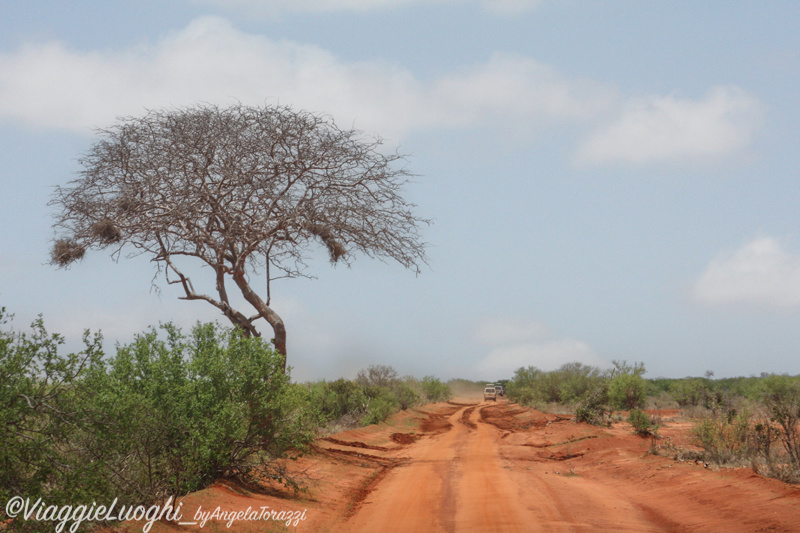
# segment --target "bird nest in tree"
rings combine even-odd
[[[321,239],[328,249],[330,257],[332,263],[335,263],[346,254],[346,249],[343,244],[342,244],[334,238],[333,234],[329,228],[319,224],[310,224],[306,227],[310,232]]]
[[[104,219],[94,223],[91,227],[91,234],[106,243],[113,243],[119,241],[121,237],[121,234],[118,228],[108,219]]]
[[[339,242],[331,239],[331,240],[325,242],[329,252],[332,263],[335,263],[342,257],[346,254],[346,250],[344,246]]]
[[[72,240],[66,240],[62,239],[56,241],[52,250],[51,257],[53,263],[63,267],[68,265],[80,259],[84,256],[86,250],[85,247]]]
[[[136,199],[130,196],[123,196],[118,200],[118,204],[120,211],[126,212],[131,211],[137,207],[139,203]]]

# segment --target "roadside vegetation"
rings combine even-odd
[[[553,371],[543,371],[534,367],[519,368],[507,385],[507,394],[512,401],[554,412],[574,412],[578,421],[600,425],[608,423],[613,410],[643,409],[647,396],[647,382],[642,376],[645,372],[644,364],[639,363],[631,365],[626,362],[614,361],[612,369],[604,371],[596,367],[576,362],[568,363]]]
[[[290,485],[281,460],[301,451],[313,440],[321,415],[310,406],[310,394],[306,388],[292,383],[283,371],[283,357],[258,337],[247,338],[236,329],[222,329],[212,324],[198,325],[186,336],[170,323],[138,335],[131,344],[117,346],[115,354],[103,354],[100,335],[85,335],[85,349],[78,354],[60,355],[61,336],[47,332],[40,318],[35,322],[31,333],[0,331],[0,495],[4,501],[14,496],[41,498],[53,505],[105,499],[112,494],[122,504],[142,505],[197,490],[224,476],[246,481],[268,478]]]
[[[748,466],[758,473],[792,483],[800,483],[800,376],[765,374],[760,376],[713,379],[713,373],[708,371],[704,377],[646,379],[644,364],[614,361],[611,369],[604,370],[580,363],[568,363],[553,371],[543,371],[534,367],[520,367],[506,386],[509,400],[550,412],[575,414],[576,421],[599,425],[626,420],[637,434],[652,438],[651,452],[683,459],[692,459],[719,466]],[[693,421],[692,446],[680,447],[658,435],[661,409],[678,409],[682,418]]]
[[[326,433],[334,433],[350,428],[382,422],[392,414],[400,410],[405,410],[417,405],[448,400],[451,396],[450,387],[433,376],[426,376],[420,380],[410,376],[400,377],[394,367],[383,365],[372,365],[366,369],[359,371],[354,381],[342,378],[334,381],[323,381],[306,384],[313,402],[320,410]]]
[[[393,413],[425,403],[447,401],[455,393],[480,390],[484,382],[401,376],[391,366],[373,365],[360,371],[354,379],[297,383],[291,381],[291,367],[284,373],[284,356],[261,338],[242,335],[239,329],[199,323],[187,334],[168,323],[141,333],[130,344],[118,344],[111,353],[104,352],[101,335],[85,333],[81,352],[63,355],[63,338],[46,330],[41,317],[25,332],[15,331],[5,309],[0,309],[0,470],[0,502],[15,496],[44,499],[49,506],[106,499],[111,494],[122,504],[146,505],[201,489],[223,477],[255,484],[269,479],[300,491],[303,481],[288,475],[287,463],[304,452],[316,437],[383,421]],[[499,380],[511,401],[556,413],[573,413],[578,421],[600,425],[627,420],[634,432],[652,440],[651,452],[723,466],[748,466],[759,473],[793,483],[800,483],[800,377],[784,375],[714,379],[710,372],[703,377],[646,379],[644,364],[615,361],[609,370],[572,362],[550,372],[531,367],[519,368],[509,380]],[[694,425],[691,446],[679,446],[660,436],[660,410],[675,409]]]
[[[305,452],[314,439],[336,427],[341,429],[380,422],[399,410],[423,403],[448,400],[450,387],[431,375],[419,379],[399,376],[392,367],[375,365],[359,372],[355,380],[340,379],[332,382],[292,383],[289,369],[284,373],[284,357],[262,338],[243,335],[240,329],[200,323],[187,334],[168,323],[141,333],[129,344],[116,346],[113,353],[104,353],[101,335],[84,334],[84,348],[78,353],[62,354],[63,338],[47,331],[40,317],[27,332],[15,331],[4,308],[0,315],[0,502],[16,496],[43,500],[49,505],[63,505],[117,498],[120,505],[148,505],[201,489],[221,478],[235,479],[246,484],[273,481],[301,491],[303,481],[290,476],[286,463]],[[10,528],[33,527],[34,522],[16,521]],[[6,520],[0,511],[0,524]]]
[[[683,413],[694,420],[694,442],[700,450],[699,456],[702,460],[720,466],[749,466],[757,473],[792,483],[800,483],[800,376],[763,374],[758,377],[744,377],[713,380],[710,375],[705,378],[688,378],[681,380],[670,380],[669,387],[675,391],[675,400]],[[656,452],[678,455],[686,452],[666,443],[656,448]],[[667,383],[658,383],[662,388]]]

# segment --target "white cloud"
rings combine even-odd
[[[500,53],[484,63],[424,83],[405,68],[381,62],[344,62],[320,47],[270,39],[239,31],[223,18],[205,17],[191,22],[186,28],[155,43],[120,51],[78,52],[58,43],[30,45],[17,51],[0,55],[0,120],[12,120],[40,127],[82,130],[107,125],[119,116],[142,113],[144,109],[188,105],[198,102],[259,104],[278,102],[305,109],[330,113],[338,122],[397,140],[413,129],[461,127],[494,121],[505,128],[528,127],[549,120],[576,120],[595,114],[598,108],[609,105],[610,92],[597,84],[566,80],[549,67],[522,56]]]
[[[710,263],[693,287],[692,296],[696,302],[708,305],[743,304],[778,308],[800,307],[800,256],[786,252],[775,238],[763,237],[748,243],[733,253],[721,254]]]
[[[0,121],[13,121],[37,127],[67,129],[84,132],[110,124],[119,116],[141,114],[145,109],[186,106],[201,102],[225,105],[238,101],[250,105],[277,103],[332,115],[338,123],[381,135],[394,144],[413,130],[482,127],[515,138],[547,128],[586,124],[622,107],[623,111],[581,147],[576,158],[583,163],[598,164],[615,162],[642,163],[726,156],[746,148],[760,119],[760,103],[737,88],[714,88],[703,101],[683,100],[670,96],[650,96],[622,106],[615,88],[596,81],[566,78],[550,66],[514,53],[497,53],[486,61],[422,81],[405,67],[379,61],[345,62],[318,46],[276,40],[240,31],[223,18],[202,17],[157,42],[121,50],[79,52],[57,42],[31,44],[11,53],[0,54]]]
[[[197,0],[197,3],[216,5],[229,10],[240,10],[250,13],[264,15],[274,15],[285,12],[323,12],[346,11],[367,11],[394,8],[423,3],[423,0]],[[545,0],[424,0],[430,3],[444,3],[454,5],[461,5],[478,3],[488,11],[503,14],[515,14],[533,9],[542,4]]]
[[[488,378],[492,376],[509,376],[520,367],[534,366],[543,370],[553,370],[566,363],[577,362],[595,366],[608,366],[607,362],[596,354],[586,342],[568,338],[560,338],[553,335],[543,323],[533,320],[514,318],[505,320],[489,320],[479,325],[473,333],[474,340],[489,347],[489,353],[475,365],[476,370]]]
[[[758,100],[736,87],[713,87],[703,100],[680,99],[673,96],[652,96],[631,100],[623,109],[617,118],[600,128],[578,151],[577,160],[581,163],[595,164],[620,163],[637,164],[660,162],[713,159],[734,154],[748,146],[762,119],[762,107]]]
[[[474,123],[492,117],[501,118],[508,123],[522,121],[533,127],[529,120],[579,121],[594,117],[601,111],[611,107],[616,97],[613,90],[596,82],[569,80],[561,76],[551,67],[517,54],[496,53],[487,63],[474,66],[461,72],[444,75],[436,81],[434,100],[437,106],[443,106],[449,120],[455,119],[466,124]]]

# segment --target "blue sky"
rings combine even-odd
[[[800,6],[792,1],[486,0],[192,0],[120,2],[5,0],[0,6],[0,177],[3,189],[0,304],[16,315],[15,326],[23,329],[38,313],[75,348],[84,328],[102,331],[110,348],[151,324],[171,320],[187,328],[197,320],[217,320],[213,307],[178,300],[175,288],[158,281],[147,258],[113,260],[97,251],[67,271],[47,265],[53,211],[46,205],[54,187],[76,177],[79,156],[93,143],[92,129],[147,109],[208,103],[282,104],[331,115],[340,124],[382,136],[389,148],[400,147],[417,177],[405,193],[434,224],[424,231],[430,263],[418,277],[396,265],[358,257],[350,269],[330,266],[322,253],[311,263],[315,280],[287,280],[273,286],[273,304],[288,326],[289,363],[297,380],[348,377],[369,364],[390,364],[403,374],[497,380],[523,365],[551,369],[571,360],[607,367],[613,359],[645,362],[649,377],[699,375],[711,369],[718,377],[776,372],[800,373],[800,178],[800,36],[796,30]]]

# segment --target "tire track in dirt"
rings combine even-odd
[[[348,532],[375,531],[388,532],[411,532],[455,531],[454,519],[457,501],[455,463],[459,442],[468,429],[458,422],[465,407],[458,406],[445,415],[431,414],[422,427],[430,436],[404,448],[404,452],[412,458],[400,468],[393,469],[381,478],[378,483],[370,487],[370,491],[358,506],[358,511],[337,531]]]
[[[472,406],[463,410],[462,414],[459,420],[461,423],[465,425],[471,429],[477,429],[477,424],[469,419],[471,415],[477,406]]]
[[[341,440],[331,437],[324,437],[320,440],[322,440],[336,444],[341,446],[359,448],[372,450],[379,451],[389,451],[390,448],[380,446],[370,445],[362,442],[356,441],[345,441]]]
[[[345,519],[347,519],[359,512],[364,501],[384,478],[397,464],[392,464],[390,465],[382,465],[369,482],[358,490],[353,496],[350,508],[345,514]]]

